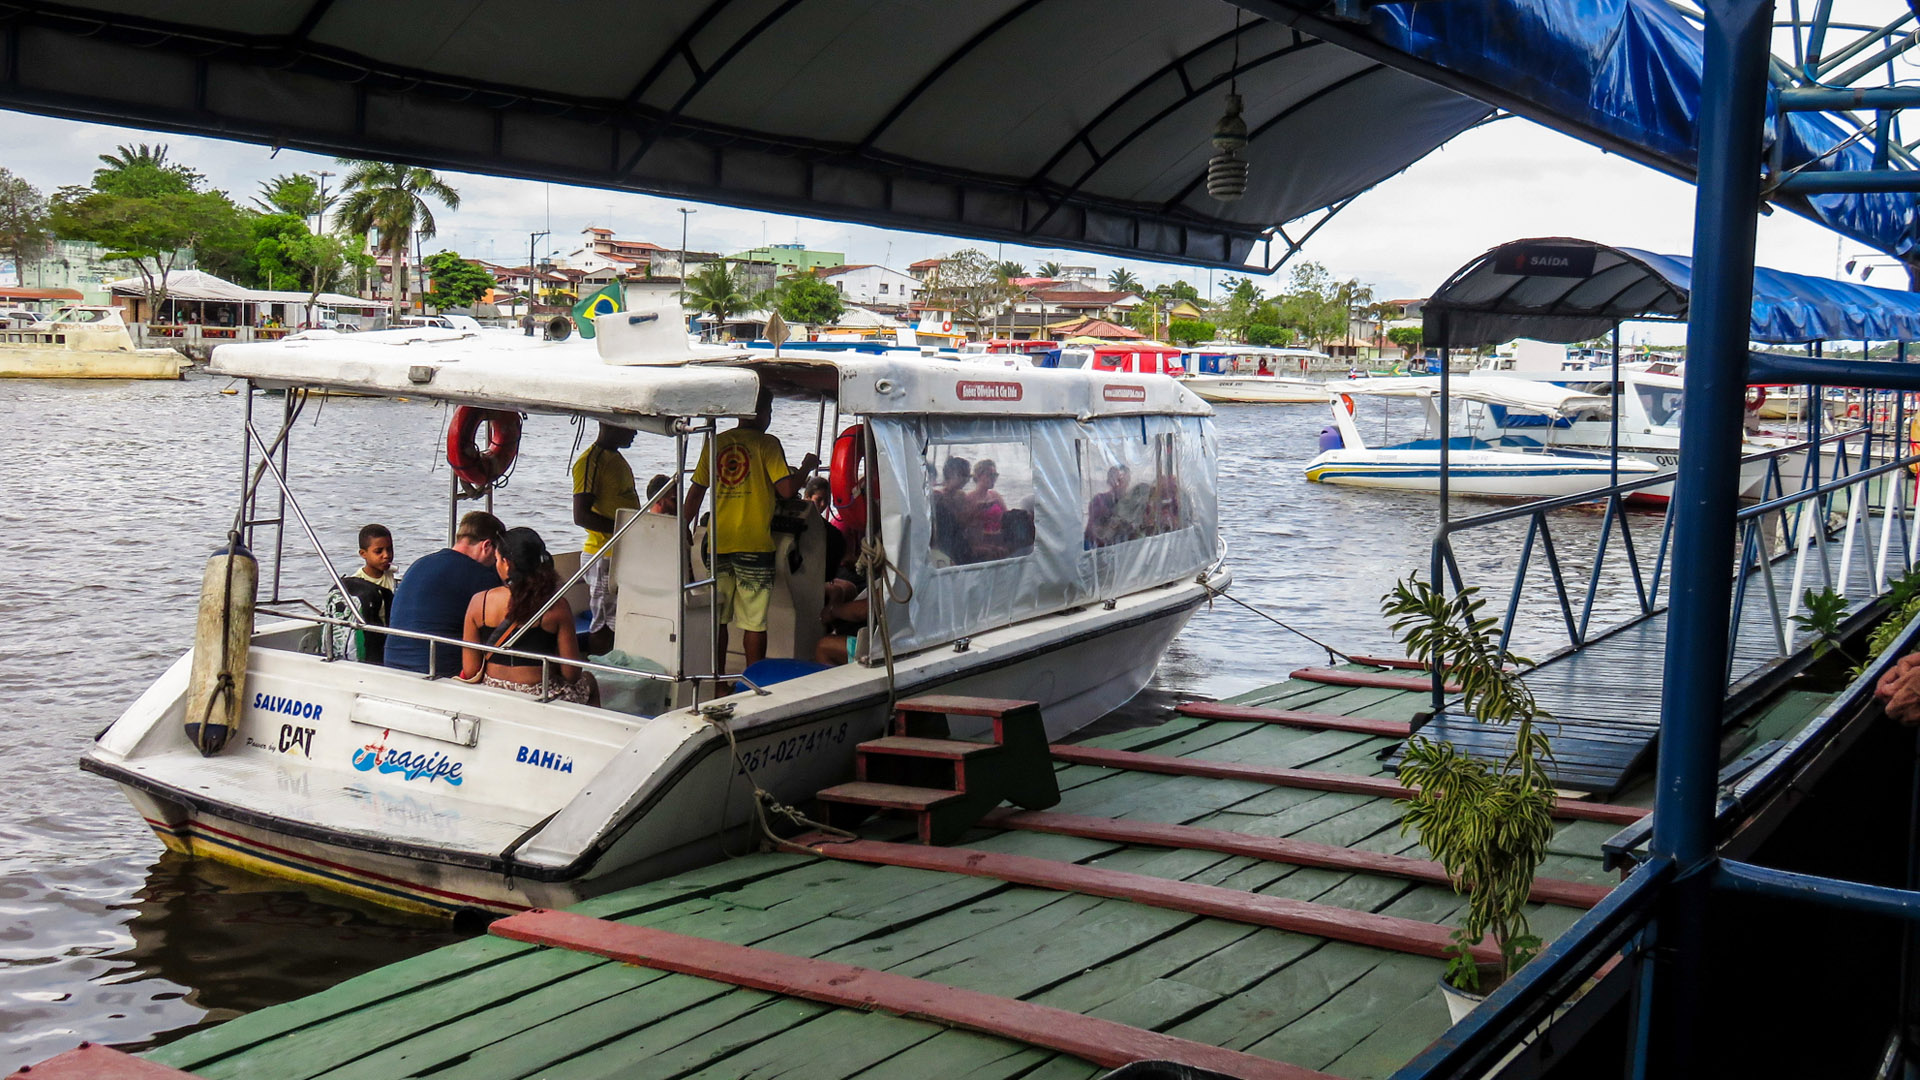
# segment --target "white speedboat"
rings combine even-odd
[[[768,661],[743,674],[737,653],[715,660],[711,597],[693,524],[662,514],[624,514],[611,548],[619,591],[615,648],[631,661],[582,664],[599,677],[603,706],[590,707],[338,658],[310,600],[278,593],[279,573],[261,574],[261,597],[210,570],[198,643],[127,709],[85,754],[82,767],[117,781],[161,842],[173,849],[431,914],[498,913],[559,904],[710,860],[754,820],[756,787],[791,805],[851,776],[855,744],[882,735],[890,702],[931,692],[1039,701],[1051,736],[1101,717],[1139,691],[1190,614],[1229,581],[1218,555],[1211,409],[1169,378],[1084,371],[1039,371],[836,353],[763,358],[691,355],[677,310],[602,315],[595,343],[547,341],[510,332],[412,329],[221,347],[211,371],[248,383],[247,468],[265,505],[285,495],[289,523],[308,520],[280,468],[292,424],[255,426],[259,390],[286,389],[286,417],[311,390],[349,390],[491,410],[581,416],[670,440],[689,466],[719,419],[749,415],[763,383],[849,425],[834,453],[833,489],[878,506],[861,540],[886,559],[886,586],[847,666]],[[812,657],[819,636],[827,525],[804,499],[781,504],[768,657]],[[956,459],[997,462],[998,528],[961,544],[941,537],[933,522],[938,483]],[[252,550],[278,551],[270,523],[247,523]],[[575,593],[588,569],[575,553],[555,556]],[[220,698],[219,669],[237,681],[235,697]]]
[[[1333,364],[1331,358],[1315,350],[1228,345],[1208,345],[1188,350],[1184,357],[1187,372],[1180,377],[1185,385],[1203,399],[1215,403],[1280,404],[1325,404],[1333,398],[1325,381],[1301,377],[1309,370],[1323,370]]]
[[[1304,466],[1309,481],[1351,486],[1439,492],[1442,472],[1441,438],[1447,438],[1446,478],[1450,494],[1503,498],[1539,498],[1572,494],[1608,485],[1616,475],[1624,481],[1657,472],[1656,464],[1623,457],[1616,465],[1608,456],[1540,447],[1525,449],[1502,448],[1469,436],[1452,436],[1448,419],[1439,415],[1439,379],[1434,377],[1372,378],[1349,384],[1332,406],[1338,445],[1330,446]],[[1608,405],[1607,399],[1539,382],[1504,377],[1455,380],[1452,398],[1498,406],[1507,411],[1561,418]],[[1367,446],[1354,419],[1354,396],[1420,399],[1425,405],[1430,438],[1377,448]]]

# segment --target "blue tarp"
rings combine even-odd
[[[1690,304],[1691,258],[1557,237],[1521,240],[1495,247],[1457,270],[1430,298],[1425,309],[1430,344],[1439,345],[1443,326],[1447,345],[1462,346],[1495,344],[1521,337],[1567,343],[1600,337],[1619,322],[1643,319],[1684,320]],[[1765,344],[1796,344],[1819,341],[1920,341],[1920,293],[1897,291],[1757,267],[1754,280],[1749,339]]]
[[[1513,109],[1557,128],[1618,148],[1691,180],[1695,174],[1703,57],[1702,30],[1662,0],[1502,0],[1496,3],[1443,2],[1384,5],[1374,9],[1370,34],[1383,44],[1500,91]],[[1914,252],[1920,222],[1920,198],[1912,194],[1847,194],[1781,198],[1783,203],[1858,241],[1898,256]],[[1865,139],[1842,147],[1851,129],[1824,113],[1789,113],[1780,155],[1783,170],[1805,166],[1807,171],[1864,170],[1873,166],[1872,143]]]

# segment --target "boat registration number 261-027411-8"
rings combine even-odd
[[[843,721],[836,725],[830,724],[756,747],[739,750],[737,757],[737,776],[758,769],[768,764],[789,762],[827,746],[843,743],[848,735],[848,723]]]

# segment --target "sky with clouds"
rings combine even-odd
[[[1532,236],[1566,235],[1673,254],[1690,251],[1694,193],[1692,186],[1517,118],[1475,128],[1361,197],[1313,237],[1303,256],[1325,264],[1336,275],[1368,282],[1382,298],[1423,297],[1466,261],[1503,241]],[[679,246],[683,207],[698,211],[689,218],[689,248],[729,253],[771,242],[800,242],[816,249],[844,252],[850,262],[897,266],[966,246],[976,246],[1031,267],[1048,260],[1097,266],[1104,275],[1124,260],[1066,250],[972,243],[963,238],[878,228],[585,188],[448,172],[463,201],[459,211],[439,213],[439,235],[425,246],[498,262],[525,264],[530,232],[552,229],[536,253],[571,252],[589,224],[613,228],[621,237]],[[196,137],[163,134],[0,111],[0,162],[45,191],[89,180],[97,155],[124,143],[166,143],[173,159],[190,164],[242,202],[257,194],[261,181],[284,172],[342,171],[331,159],[295,151]],[[1801,273],[1835,276],[1839,261],[1861,253],[1860,246],[1788,212],[1761,218],[1758,255],[1761,264]],[[1185,278],[1205,292],[1226,273],[1136,260],[1125,263],[1149,285]],[[1677,332],[1658,328],[1633,332],[1660,343],[1679,340]],[[1900,287],[1896,270],[1881,269],[1879,280]],[[1277,288],[1284,271],[1264,287]]]

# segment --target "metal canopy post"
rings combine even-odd
[[[1610,473],[1609,486],[1617,486],[1620,481],[1618,470],[1620,455],[1619,428],[1619,415],[1621,394],[1620,353],[1620,323],[1616,321],[1612,329],[1611,340],[1610,427]]]
[[[1708,0],[1705,14],[1699,173],[1684,398],[1686,418],[1671,510],[1676,534],[1686,539],[1674,553],[1669,631],[1666,645],[1652,857],[1673,860],[1680,876],[1660,919],[1660,937],[1685,947],[1657,950],[1650,1018],[1648,1072],[1661,1076],[1706,1075],[1710,1034],[1700,1029],[1708,954],[1709,875],[1696,872],[1713,858],[1720,728],[1726,689],[1720,664],[1699,664],[1698,657],[1722,657],[1727,650],[1748,344],[1772,16],[1771,0]]]

